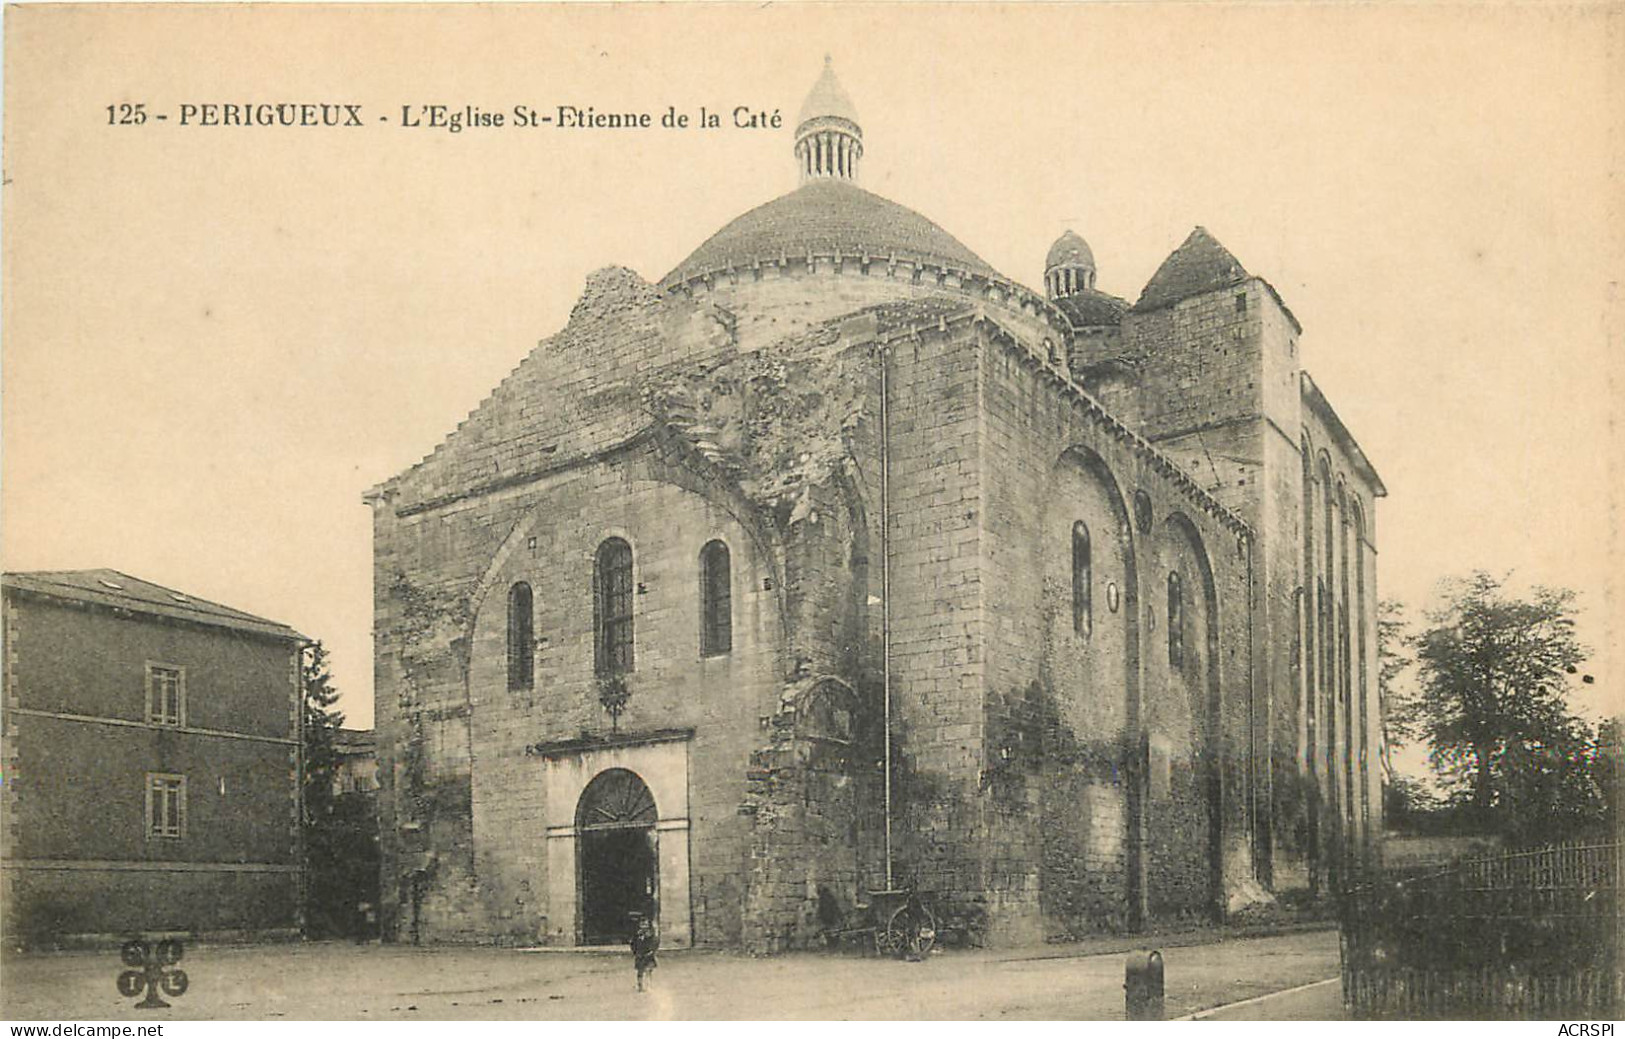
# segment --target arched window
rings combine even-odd
[[[1090,536],[1087,526],[1079,520],[1072,528],[1072,593],[1074,629],[1077,634],[1088,637],[1092,630],[1092,562]]]
[[[609,538],[600,545],[595,558],[594,586],[595,668],[599,674],[613,675],[632,671],[634,666],[633,625],[633,559],[631,545],[618,538]]]
[[[507,664],[508,686],[510,690],[531,689],[533,685],[534,651],[533,622],[533,600],[530,586],[523,581],[511,586],[508,597],[507,630]]]
[[[1184,610],[1182,582],[1178,571],[1169,572],[1167,598],[1167,625],[1168,657],[1170,666],[1179,667],[1183,659]]]
[[[729,549],[720,539],[706,543],[700,554],[701,632],[701,652],[703,656],[721,655],[731,652],[731,578]]]

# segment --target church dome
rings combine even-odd
[[[1085,267],[1091,270],[1095,268],[1095,259],[1087,242],[1075,232],[1069,229],[1055,241],[1048,252],[1045,264],[1046,271],[1063,266]]]
[[[1094,256],[1087,242],[1075,232],[1069,229],[1050,247],[1045,264],[1045,288],[1050,300],[1058,300],[1082,292],[1093,291],[1097,274]]]
[[[729,267],[748,268],[755,264],[836,252],[885,260],[891,258],[952,268],[985,276],[995,275],[993,268],[946,231],[919,213],[862,189],[844,179],[813,179],[794,191],[742,214],[713,235],[662,280],[667,285]]]

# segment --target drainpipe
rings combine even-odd
[[[893,890],[892,769],[890,597],[889,508],[889,349],[879,345],[880,377],[880,487],[882,615],[883,683],[884,854],[886,890]]]
[[[1256,626],[1268,609],[1267,598],[1260,603],[1260,587],[1255,566],[1255,542],[1251,536],[1244,539],[1246,561],[1247,609],[1248,734],[1249,742],[1247,789],[1249,823],[1252,829],[1253,879],[1273,888],[1273,822],[1270,815],[1273,805],[1273,724],[1272,683],[1266,682],[1261,722],[1259,709],[1258,670],[1259,662],[1256,658]]]
[[[296,809],[295,851],[296,859],[296,928],[302,938],[307,938],[309,885],[306,839],[307,826],[305,796],[305,725],[306,711],[305,652],[318,644],[314,640],[295,641],[296,689],[295,801]]]

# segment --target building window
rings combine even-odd
[[[185,724],[185,672],[181,667],[148,662],[147,667],[147,686],[146,709],[147,720],[150,724],[179,727]]]
[[[1183,661],[1184,612],[1182,581],[1178,572],[1170,572],[1168,578],[1167,627],[1168,655],[1170,666],[1179,667]]]
[[[601,543],[595,558],[594,589],[595,643],[595,669],[600,674],[619,674],[632,671],[634,666],[633,631],[633,559],[631,545],[618,538],[611,538]]]
[[[530,586],[523,581],[511,586],[508,598],[507,633],[507,660],[508,688],[513,691],[533,688],[534,657],[533,602]]]
[[[726,654],[731,651],[731,579],[729,550],[721,540],[713,540],[705,545],[700,555],[701,613],[701,652],[703,656]]]
[[[185,837],[186,811],[186,777],[175,774],[146,773],[146,808],[147,834],[149,839],[178,839]]]
[[[1087,526],[1079,520],[1072,528],[1072,594],[1074,630],[1077,634],[1088,637],[1092,630],[1092,563],[1090,537]]]

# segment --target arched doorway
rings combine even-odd
[[[585,788],[577,805],[576,822],[579,843],[578,874],[582,945],[626,944],[635,929],[634,914],[656,916],[658,891],[656,834],[657,808],[649,788],[640,777],[627,769],[613,768],[599,773]]]

